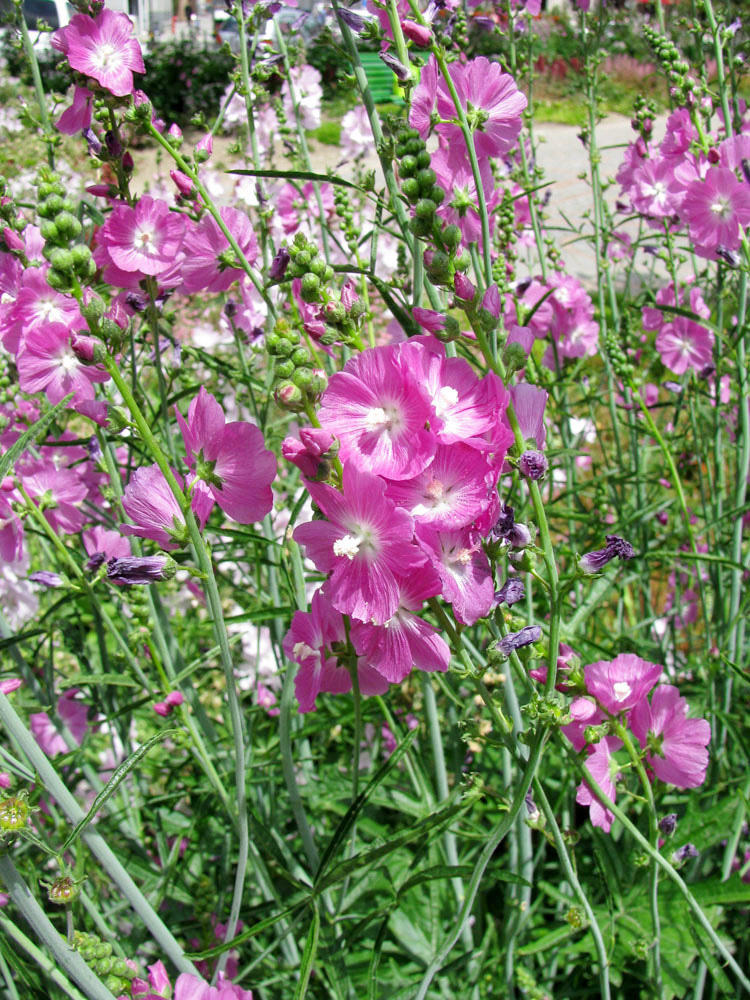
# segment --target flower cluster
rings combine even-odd
[[[563,727],[563,731],[577,751],[587,750],[586,766],[593,778],[611,801],[615,801],[619,767],[614,754],[623,747],[622,729],[629,730],[636,739],[641,754],[655,778],[682,789],[697,787],[704,781],[708,762],[707,746],[712,734],[707,720],[687,718],[688,705],[675,686],[666,683],[655,687],[663,671],[662,667],[644,660],[632,653],[623,653],[611,661],[598,661],[583,667],[585,695],[574,699],[570,705],[571,723]],[[589,806],[592,824],[609,832],[615,816],[597,797],[584,780],[578,787],[577,802]]]
[[[320,430],[303,432],[302,442],[286,440],[284,453],[302,470],[312,499],[323,516],[297,528],[294,537],[327,581],[313,598],[311,612],[297,612],[284,644],[287,656],[300,665],[295,685],[302,712],[313,708],[318,693],[348,690],[352,681],[347,666],[358,670],[361,693],[375,693],[403,680],[413,666],[427,670],[447,670],[450,649],[435,628],[417,615],[425,602],[439,595],[451,603],[457,620],[470,624],[487,614],[494,602],[493,575],[481,543],[498,518],[497,482],[512,435],[502,418],[509,398],[500,380],[491,373],[480,380],[464,360],[447,357],[443,345],[431,337],[420,337],[401,344],[367,350],[352,358],[330,381],[319,411]],[[335,440],[342,472],[336,486],[309,478]],[[353,650],[346,659],[347,635]]]

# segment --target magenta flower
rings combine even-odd
[[[414,529],[412,517],[385,497],[386,485],[381,479],[359,469],[350,461],[343,466],[343,494],[326,485],[308,482],[309,492],[328,520],[315,520],[297,527],[293,538],[306,548],[307,554],[321,572],[331,574],[325,585],[326,596],[337,610],[360,620],[383,624],[395,614],[399,606],[400,589],[398,580],[423,563],[423,555],[412,542]]]
[[[61,324],[71,329],[79,329],[85,327],[76,300],[71,296],[62,294],[52,289],[46,281],[49,268],[46,264],[41,268],[28,267],[23,273],[14,303],[2,330],[3,345],[12,353],[17,352],[26,332],[41,325]]]
[[[438,68],[435,56],[431,55],[428,61],[421,71],[419,82],[413,93],[409,114],[409,124],[418,131],[422,138],[426,140],[431,128],[437,93]]]
[[[144,195],[134,207],[119,203],[98,233],[99,243],[107,247],[111,259],[116,266],[126,272],[137,272],[142,275],[159,275],[172,266],[181,247],[185,231],[185,218],[171,212],[164,201]]]
[[[654,157],[641,161],[632,178],[631,199],[636,211],[653,218],[664,219],[674,214],[679,204],[679,188],[674,181],[674,162],[668,158]]]
[[[622,742],[614,736],[606,736],[597,744],[590,748],[586,766],[592,777],[611,801],[616,802],[616,792],[617,764],[612,758],[612,754],[622,747]],[[614,814],[600,802],[587,783],[583,781],[578,787],[576,800],[580,805],[589,806],[590,818],[593,826],[598,826],[608,833],[614,821]]]
[[[122,506],[135,525],[126,524],[121,526],[123,534],[153,539],[164,549],[174,549],[186,544],[188,537],[187,527],[182,511],[158,465],[137,468],[124,491]],[[201,491],[194,491],[192,507],[202,530],[214,502]],[[182,484],[178,475],[177,480]]]
[[[400,581],[399,607],[394,616],[381,626],[365,622],[352,622],[351,639],[357,653],[389,682],[400,683],[414,667],[427,671],[447,671],[450,661],[450,649],[435,627],[422,620],[415,612],[421,611],[425,599],[439,594],[441,583],[434,571],[425,572],[426,566],[407,579]]]
[[[582,697],[576,697],[569,706],[569,712],[572,718],[572,722],[561,727],[561,731],[571,743],[576,751],[581,751],[587,744],[584,733],[587,727],[597,725],[605,721],[605,714],[590,698]],[[534,677],[541,682],[546,682],[547,676],[547,668],[545,665],[543,675]],[[558,659],[558,670],[560,664]]]
[[[82,13],[74,15],[67,26],[56,31],[52,39],[52,46],[65,55],[72,69],[97,81],[103,88],[120,97],[128,96],[134,90],[133,73],[145,73],[145,68],[139,43],[133,36],[133,24],[127,15],[104,8],[94,19]]]
[[[299,468],[301,472],[306,478],[311,479],[318,477],[320,470],[328,467],[324,457],[334,443],[333,436],[328,432],[318,428],[303,428],[299,430],[300,440],[288,435],[281,444],[281,451],[284,458]],[[326,478],[322,474],[320,478]]]
[[[51,403],[57,403],[70,393],[74,393],[72,405],[94,399],[94,383],[107,381],[110,377],[103,369],[83,365],[73,350],[71,332],[67,327],[59,323],[51,323],[28,330],[17,357],[17,364],[20,389],[30,393],[44,391]]]
[[[226,424],[223,409],[213,396],[202,387],[189,406],[187,421],[176,411],[187,454],[187,464],[197,477],[205,481],[214,499],[225,513],[240,523],[249,524],[261,519],[270,511],[273,503],[271,485],[276,475],[276,460],[273,453],[265,449],[263,435],[258,427],[248,422],[236,421]]]
[[[424,427],[430,417],[430,406],[421,388],[401,358],[398,345],[368,349],[347,361],[343,371],[333,375],[323,396],[319,417],[322,428],[336,436],[340,442],[340,456],[342,460],[353,459],[362,470],[396,480],[412,478],[425,468],[434,455],[436,444],[435,436]]]
[[[455,224],[459,226],[465,242],[482,244],[482,228],[479,214],[477,190],[472,170],[464,147],[456,144],[439,148],[431,157],[431,167],[436,172],[437,182],[446,192],[446,197],[438,210],[438,215],[448,224]],[[480,174],[485,200],[490,203],[494,190],[494,181],[489,159],[482,158],[480,162]],[[490,233],[494,225],[494,215],[490,215]]]
[[[206,214],[198,224],[188,223],[183,246],[185,259],[182,270],[185,290],[189,293],[204,290],[213,292],[226,291],[234,281],[241,278],[245,273],[239,266],[226,238],[211,215]],[[258,256],[258,242],[247,215],[236,209],[225,207],[220,210],[222,219],[249,263],[254,264]]]
[[[416,523],[429,524],[438,529],[455,529],[469,525],[488,509],[494,485],[492,467],[486,457],[472,448],[461,444],[440,445],[431,464],[415,478],[389,483],[387,494],[396,504],[409,512],[414,518]]]
[[[674,316],[671,321],[663,326],[656,338],[655,345],[664,365],[677,375],[682,375],[689,367],[699,372],[713,362],[713,353],[714,335],[711,330],[683,316]]]
[[[677,688],[671,685],[660,685],[654,690],[650,705],[645,697],[634,708],[630,718],[630,725],[646,755],[647,762],[660,780],[682,789],[697,787],[705,780],[708,758],[707,746],[711,738],[711,727],[705,719],[690,719],[686,718],[688,707],[687,701],[681,697]]]
[[[719,246],[726,250],[739,249],[741,232],[750,224],[750,187],[738,181],[733,171],[724,167],[711,167],[703,181],[694,181],[688,185],[682,205],[682,215],[688,221],[690,238],[699,246],[714,250]]]
[[[499,63],[492,63],[482,56],[465,63],[454,62],[449,65],[449,72],[472,131],[477,155],[481,157],[500,157],[515,144],[521,129],[521,115],[527,105],[527,99],[518,89],[513,78],[502,71]],[[456,108],[445,81],[438,76],[437,89],[437,111],[442,119],[456,119]],[[463,133],[457,124],[437,124],[436,131],[447,143],[464,147]]]
[[[614,715],[628,711],[644,698],[656,683],[663,670],[661,666],[648,662],[631,653],[621,653],[613,661],[599,661],[585,666],[584,673],[586,688],[608,712]]]

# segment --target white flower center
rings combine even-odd
[[[158,249],[155,238],[155,234],[153,230],[143,229],[137,229],[134,238],[135,249],[148,255],[155,254]]]
[[[711,204],[710,209],[713,214],[725,219],[731,215],[731,206],[729,200],[725,197],[720,196]]]
[[[117,47],[109,43],[104,43],[99,46],[94,54],[92,59],[94,66],[98,69],[106,69],[110,60],[117,52]]]
[[[292,651],[295,660],[300,661],[312,656],[314,657],[318,655],[318,651],[314,649],[304,642],[301,641],[294,644]]]
[[[80,365],[80,361],[71,350],[67,349],[58,357],[57,363],[59,368],[60,368],[67,374],[74,372]]]
[[[369,409],[365,417],[365,427],[368,432],[376,432],[384,430],[389,432],[400,429],[401,423],[401,415],[395,406],[385,407],[374,407]]]
[[[335,541],[333,547],[334,554],[337,556],[344,556],[351,560],[358,554],[362,542],[362,538],[354,535],[346,535]]]
[[[458,402],[458,392],[453,386],[444,386],[439,391],[435,400],[435,406],[436,412],[440,417],[447,410]]]
[[[15,300],[14,296],[7,292],[3,292],[0,296],[0,304],[5,305],[14,302]]]
[[[617,682],[612,686],[617,702],[623,702],[629,697],[632,692],[631,686],[625,681]]]

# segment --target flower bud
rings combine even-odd
[[[523,453],[519,460],[519,470],[525,477],[535,481],[539,480],[546,474],[548,467],[548,462],[543,452],[535,450],[528,450]]]
[[[432,44],[433,38],[431,30],[427,27],[419,24],[411,20],[406,19],[401,22],[401,25],[404,35],[412,41],[419,47],[426,48]]]
[[[60,905],[67,905],[75,901],[81,893],[77,882],[69,876],[61,876],[54,881],[48,888],[48,898],[50,902]]]
[[[0,834],[17,832],[26,828],[31,810],[23,792],[18,795],[7,798],[0,802]]]
[[[186,197],[191,197],[194,193],[194,187],[193,182],[186,174],[179,170],[171,170],[170,175],[180,194]]]

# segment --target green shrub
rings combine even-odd
[[[147,76],[137,78],[139,86],[143,86],[152,102],[156,114],[168,123],[174,122],[182,126],[189,124],[191,118],[200,110],[210,117],[218,112],[223,94],[230,81],[230,75],[234,66],[234,60],[231,54],[222,48],[204,47],[189,38],[153,44],[149,52],[143,56]]]

